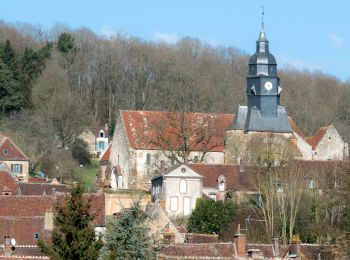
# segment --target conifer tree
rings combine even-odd
[[[63,202],[58,202],[55,207],[56,213],[55,220],[55,224],[52,237],[52,244],[46,244],[44,241],[40,240],[38,244],[42,251],[53,259],[58,260],[62,259],[67,260],[89,259],[93,260],[98,258],[99,251],[102,246],[102,240],[96,238],[92,224],[95,215],[89,212],[91,201],[91,197],[87,201],[83,199],[83,189],[81,185],[79,185],[73,189],[70,197]]]
[[[107,231],[105,237],[104,236],[105,244],[101,251],[101,259],[108,260],[151,259],[154,257],[154,250],[156,247],[156,243],[149,234],[149,229],[147,225],[147,215],[140,210],[140,204],[137,200],[132,207],[132,208],[125,210],[120,217],[116,217],[110,220],[107,226]]]

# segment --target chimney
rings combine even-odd
[[[10,237],[9,236],[5,236],[4,239],[4,254],[5,256],[9,256],[13,253],[12,252],[10,241]]]
[[[279,257],[280,255],[280,250],[279,237],[273,237],[272,239],[273,255],[275,257]]]
[[[291,249],[290,254],[297,254],[295,255],[300,256],[302,255],[301,250],[301,241],[299,237],[299,235],[293,235],[291,241],[290,240],[291,245]]]
[[[246,235],[240,233],[240,224],[238,224],[238,226],[236,234],[234,236],[234,241],[236,249],[237,255],[238,256],[245,256],[246,252]]]

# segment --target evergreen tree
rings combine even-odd
[[[91,165],[91,156],[88,150],[88,145],[84,140],[77,138],[74,142],[72,146],[72,157],[81,165]]]
[[[210,234],[215,233],[217,234],[225,228],[233,217],[235,213],[235,207],[232,201],[216,201],[209,199],[201,198],[196,200],[196,206],[190,217],[189,222],[187,228],[189,232],[198,233],[205,233]]]
[[[138,200],[130,209],[124,211],[120,217],[111,219],[107,226],[107,231],[105,237],[105,244],[101,251],[101,259],[109,260],[150,259],[154,256],[154,249],[156,244],[149,235],[149,229],[146,222],[147,218],[146,214],[140,210],[140,205]]]
[[[92,224],[95,215],[89,213],[91,199],[83,200],[83,189],[81,185],[79,185],[71,191],[71,196],[62,203],[58,202],[55,207],[56,211],[55,222],[52,239],[52,244],[46,244],[43,240],[39,241],[39,246],[43,251],[46,254],[54,259],[70,260],[87,259],[97,259],[99,251],[102,246],[102,240],[96,238]]]

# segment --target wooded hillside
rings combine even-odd
[[[0,71],[1,105],[7,100],[11,100],[11,105],[7,106],[2,105],[2,129],[7,130],[14,128],[27,131],[43,131],[50,132],[49,136],[57,135],[62,146],[69,145],[73,136],[77,135],[87,125],[113,124],[118,109],[146,110],[184,110],[206,112],[235,113],[237,106],[246,103],[245,89],[249,55],[233,47],[213,47],[197,39],[185,38],[174,44],[148,42],[126,35],[119,35],[114,38],[106,39],[85,28],[74,30],[58,25],[47,31],[29,24],[20,24],[12,25],[1,22],[0,27]],[[319,127],[330,124],[334,124],[344,139],[350,142],[350,84],[342,82],[334,77],[317,72],[301,71],[296,68],[279,69],[282,91],[282,103],[300,128],[307,135],[313,135]],[[6,59],[10,47],[14,62],[9,64]],[[246,48],[254,52],[255,42]],[[28,130],[29,121],[34,127]],[[273,54],[273,41],[270,50]],[[16,88],[15,92],[8,90]]]

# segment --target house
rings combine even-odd
[[[202,179],[203,177],[191,169],[189,166],[182,164],[182,165],[173,167],[160,176],[152,179],[152,187],[151,191],[152,197],[152,201],[159,202],[164,209],[169,215],[178,216],[189,216],[195,207],[197,198],[201,198],[203,193],[202,188]]]
[[[29,259],[30,256],[44,256],[37,247],[38,240],[42,239],[47,242],[51,241],[54,225],[55,205],[66,198],[70,194],[66,193],[53,192],[49,188],[46,193],[44,188],[40,190],[45,194],[35,195],[35,190],[25,191],[31,195],[0,196],[0,237],[4,239],[3,247],[0,247],[0,259],[6,259],[2,257],[10,252],[14,259],[16,255],[25,254],[20,256]],[[96,234],[105,231],[105,199],[104,194],[84,194],[82,198],[86,199],[91,198],[91,205],[90,212],[96,215],[93,223]],[[16,246],[14,250],[8,251],[8,240],[16,240]],[[27,184],[36,186],[38,184]]]
[[[3,133],[0,133],[0,162],[4,162],[9,168],[13,174],[14,174],[18,177],[19,181],[28,182],[29,174],[29,159],[15,144],[8,136],[3,135]]]
[[[178,259],[198,259],[239,260],[262,259],[298,259],[302,260],[319,259],[336,259],[337,253],[333,252],[331,246],[322,246],[315,244],[302,244],[298,238],[298,236],[294,236],[290,244],[291,245],[279,245],[279,238],[273,238],[271,243],[263,244],[251,244],[247,243],[245,234],[238,232],[233,236],[233,242],[203,242],[199,241],[188,243],[172,243],[162,248],[157,255],[157,259],[163,260]]]
[[[19,183],[18,177],[14,174],[12,172],[4,162],[0,163],[0,195],[13,195],[17,194],[18,186],[18,181]]]
[[[88,148],[91,155],[98,157],[100,157],[104,152],[107,148],[109,143],[109,129],[107,124],[104,125],[106,126],[96,127],[92,127],[87,129],[77,137],[80,139],[84,141],[88,144]]]
[[[247,101],[247,106],[239,106],[235,114],[191,113],[178,113],[155,111],[128,111],[122,110],[118,112],[110,153],[111,177],[114,181],[118,180],[123,185],[114,185],[122,189],[149,189],[151,179],[159,174],[161,169],[179,163],[228,164],[239,164],[246,161],[247,154],[259,153],[256,149],[250,147],[256,140],[261,139],[261,146],[266,146],[270,143],[279,144],[285,148],[273,153],[277,164],[280,160],[279,155],[287,150],[292,150],[296,159],[303,160],[345,160],[348,156],[348,145],[344,142],[334,126],[323,127],[314,136],[306,137],[288,114],[287,109],[280,104],[280,97],[283,92],[277,72],[277,63],[275,57],[269,52],[269,42],[263,29],[256,43],[256,53],[250,57],[246,89]],[[119,169],[118,178],[114,169]]]

